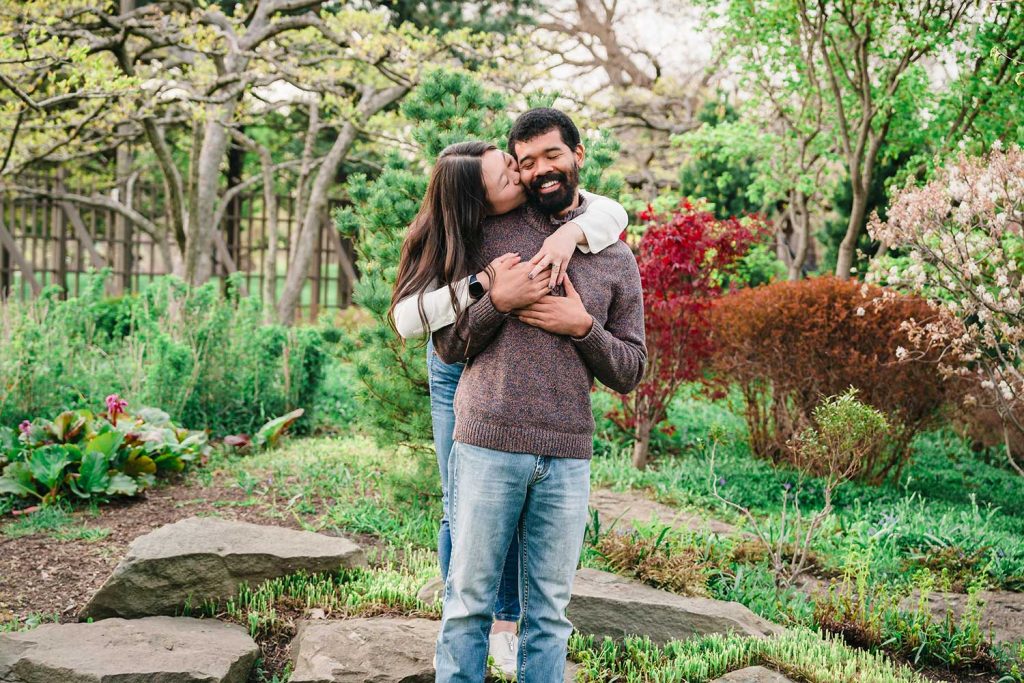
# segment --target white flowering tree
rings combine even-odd
[[[906,358],[937,346],[942,349],[940,368],[947,376],[976,377],[978,390],[969,393],[966,401],[996,409],[1003,423],[1003,437],[1009,462],[1018,473],[1024,475],[1019,456],[1011,451],[1011,431],[1024,435],[1024,375],[1022,369],[1024,335],[1023,284],[1020,267],[1024,258],[1024,153],[1018,145],[1004,151],[997,142],[989,154],[981,157],[961,156],[958,161],[940,170],[932,181],[921,187],[908,186],[896,193],[884,223],[875,215],[868,226],[872,237],[905,252],[905,256],[893,257],[877,262],[872,278],[896,288],[913,291],[929,299],[940,315],[929,321],[910,320],[905,323],[917,348],[897,351]]]

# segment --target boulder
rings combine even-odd
[[[417,594],[417,598],[425,604],[432,605],[443,600],[444,592],[444,581],[440,576],[436,576],[424,585]]]
[[[659,644],[705,634],[735,632],[746,636],[764,637],[780,633],[785,629],[758,616],[739,603],[694,597],[685,597],[654,588],[634,580],[594,569],[582,569],[577,572],[568,609],[568,616],[577,631],[600,638],[606,637],[621,638],[626,635],[646,635]]]
[[[709,531],[713,533],[724,535],[735,533],[737,529],[732,525],[722,521],[703,517],[652,500],[637,492],[620,492],[599,488],[591,491],[589,506],[597,511],[603,529],[606,530],[614,524],[614,530],[626,532],[637,523],[647,523],[653,521],[673,527],[684,527],[697,531]]]
[[[417,618],[412,619],[379,617],[338,620],[306,620],[299,623],[296,638],[292,641],[291,650],[294,667],[289,683],[432,683],[435,679],[433,660],[440,622]],[[567,661],[565,679],[567,683],[574,680],[577,665]]]
[[[755,666],[733,671],[719,678],[715,679],[712,683],[794,683],[791,679],[778,672],[762,666]]]
[[[159,616],[133,620],[114,618],[92,623],[46,624],[29,631],[0,634],[0,681],[7,683],[54,683],[58,681],[80,683],[152,683],[246,683],[260,650],[243,627],[214,620]]]
[[[223,602],[236,596],[240,584],[252,585],[298,571],[321,572],[365,564],[365,556],[360,547],[347,539],[291,529],[211,518],[191,517],[162,527],[133,541],[125,557],[79,615],[81,619],[119,617],[131,618],[177,614],[186,604],[198,609],[207,600]]]
[[[1005,591],[981,591],[978,595],[982,604],[980,625],[986,636],[991,631],[995,644],[1003,644],[1024,640],[1024,593]],[[967,607],[968,595],[961,593],[951,593],[935,592],[928,595],[928,607],[938,621],[944,620],[948,609],[956,620],[961,619]],[[899,608],[906,611],[917,611],[920,593],[915,590],[912,594],[901,601]]]

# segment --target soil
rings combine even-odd
[[[97,541],[75,540],[60,540],[43,533],[14,538],[2,534],[3,528],[11,523],[11,518],[0,521],[0,620],[7,621],[14,617],[23,622],[31,613],[46,615],[59,614],[61,622],[76,621],[78,613],[92,595],[103,583],[125,553],[132,540],[161,526],[191,516],[215,515],[227,519],[295,528],[300,526],[293,517],[277,515],[269,504],[231,505],[246,502],[247,494],[236,486],[215,482],[209,487],[194,482],[170,483],[149,490],[137,498],[114,502],[103,507],[101,516],[93,516],[86,510],[73,513],[76,526],[109,530],[109,535]]]

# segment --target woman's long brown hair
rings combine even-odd
[[[486,266],[480,253],[480,225],[488,209],[482,162],[485,152],[497,149],[494,145],[477,140],[451,144],[441,152],[433,169],[423,203],[409,230],[402,247],[396,280],[388,316],[394,328],[394,310],[398,302],[409,296],[417,295],[419,313],[425,329],[430,329],[423,306],[423,294],[438,283],[447,287],[458,319],[464,313],[457,300],[455,284],[470,274],[483,270]]]

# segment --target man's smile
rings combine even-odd
[[[550,194],[558,192],[564,188],[566,177],[564,173],[554,171],[533,179],[530,185],[530,190],[537,194]]]

